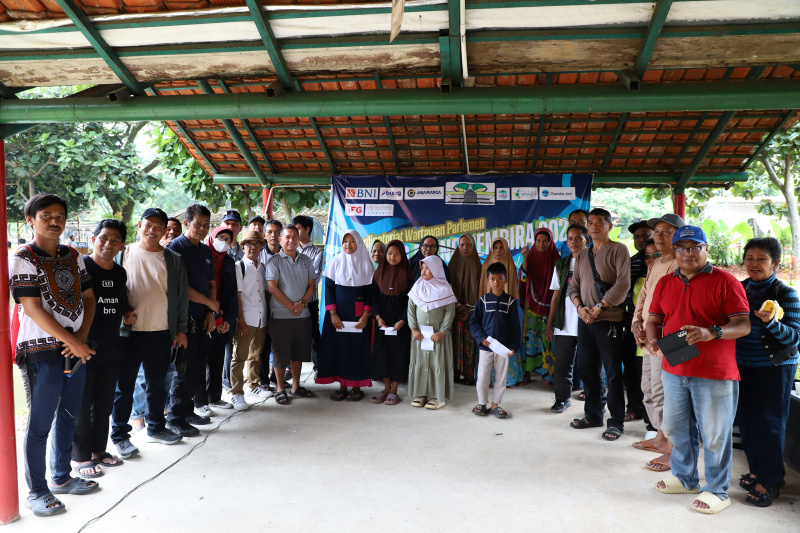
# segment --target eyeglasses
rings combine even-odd
[[[690,253],[693,255],[699,254],[705,248],[706,244],[701,244],[701,245],[683,248],[681,247],[673,247],[677,255],[684,255]]]
[[[437,246],[436,244],[432,245],[423,244],[421,247],[428,250],[437,248]]]
[[[656,259],[661,257],[662,256],[662,252],[655,252],[651,254],[646,254],[643,256],[647,259]]]

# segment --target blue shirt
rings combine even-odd
[[[168,248],[181,255],[186,271],[189,286],[206,297],[210,297],[209,281],[215,281],[215,275],[212,252],[210,248],[202,242],[196,247],[186,236],[182,234],[171,242]],[[205,305],[189,301],[188,316],[203,318],[209,309]]]
[[[491,349],[480,344],[490,336],[511,350],[517,351],[521,344],[521,332],[519,316],[519,306],[518,301],[505,292],[499,297],[490,292],[479,298],[470,321],[470,329],[481,351],[491,351]]]

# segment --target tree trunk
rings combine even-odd
[[[125,203],[121,210],[122,218],[122,222],[127,225],[131,219],[133,215],[133,210],[135,206],[135,201],[134,203],[132,200]]]
[[[248,221],[253,218],[252,208],[250,195],[248,191],[243,191],[240,193],[244,196],[244,200],[246,211],[246,220]]]
[[[32,198],[36,193],[35,186],[35,177],[33,176],[28,176],[28,184],[29,194],[28,199]]]
[[[794,193],[794,180],[791,156],[787,155],[785,163],[784,184],[784,188],[782,192],[786,200],[786,204],[792,236],[792,249],[791,253],[794,258],[800,258],[800,215],[798,211],[797,199]]]
[[[283,210],[285,219],[287,223],[291,223],[293,213],[288,201],[285,196],[281,199],[281,203]]]

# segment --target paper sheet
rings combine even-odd
[[[495,339],[490,336],[486,339],[489,341],[489,348],[495,353],[502,356],[508,357],[511,355],[512,351]]]
[[[384,327],[379,329],[383,330],[384,334],[388,336],[397,336],[397,330],[396,330],[392,327]]]
[[[428,351],[434,351],[434,344],[430,337],[434,334],[433,327],[429,326],[421,326],[420,331],[424,337],[421,343],[421,349]]]
[[[342,321],[343,329],[338,329],[335,331],[342,333],[361,333],[365,330],[361,329],[356,329],[355,326],[358,323],[355,321]]]

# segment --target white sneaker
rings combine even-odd
[[[210,417],[215,415],[216,414],[212,411],[208,405],[202,405],[204,406],[196,407],[194,410],[195,414],[199,416]]]
[[[233,405],[230,403],[223,400],[218,400],[220,401],[212,402],[210,406],[216,408],[221,409],[232,409]]]
[[[655,431],[647,431],[645,435],[644,440],[650,440],[656,438],[657,434],[657,432]]]
[[[232,396],[232,408],[238,411],[241,411],[249,409],[250,405],[246,402],[243,395],[239,394]]]
[[[255,388],[247,390],[247,394],[255,396],[266,399],[270,398],[274,396],[274,394],[271,390],[260,387]]]

